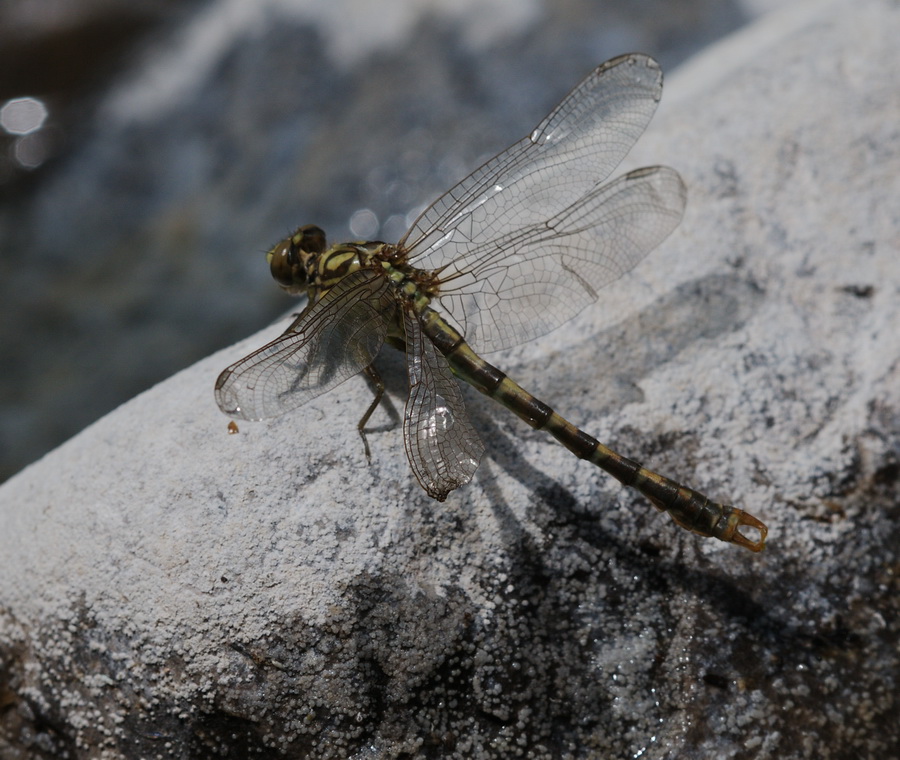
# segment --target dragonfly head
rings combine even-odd
[[[310,282],[309,273],[314,271],[316,258],[325,251],[326,243],[325,232],[315,225],[307,225],[299,228],[289,237],[284,239],[271,248],[267,253],[271,274],[283,289],[293,294],[300,294],[306,292]]]

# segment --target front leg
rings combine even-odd
[[[368,383],[374,394],[374,399],[363,415],[358,424],[358,430],[363,442],[367,460],[371,465],[371,455],[365,432],[365,427],[372,415],[383,399],[385,388],[384,383],[379,373],[375,368],[373,364],[369,364],[363,371]]]

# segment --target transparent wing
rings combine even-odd
[[[597,187],[575,203],[542,223],[508,232],[505,236],[471,247],[443,269],[439,297],[442,307],[460,326],[467,340],[476,350],[487,353],[522,343],[550,332],[598,299],[598,291],[632,269],[680,223],[686,200],[686,189],[677,172],[666,167],[650,167],[631,172],[608,184]]]
[[[656,108],[662,89],[662,74],[656,61],[644,55],[632,54],[615,58],[599,66],[558,105],[529,135],[497,155],[444,194],[423,212],[401,242],[418,268],[438,271],[470,248],[547,219],[575,203],[594,186],[609,176],[646,128]]]
[[[343,278],[318,301],[305,310],[281,336],[224,370],[216,381],[215,396],[221,411],[233,417],[255,420],[278,415],[297,407],[339,385],[369,365],[382,347],[396,305],[387,279],[373,271],[361,270]]]
[[[423,333],[417,317],[408,311],[404,315],[409,381],[409,393],[404,418],[404,440],[410,465],[418,481],[431,497],[441,501],[453,490],[469,482],[478,466],[484,447],[468,418],[458,384],[446,360]]]

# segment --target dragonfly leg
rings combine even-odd
[[[365,454],[368,462],[371,463],[371,455],[370,450],[365,432],[365,428],[370,418],[383,399],[385,388],[384,383],[379,373],[371,363],[363,371],[365,376],[374,395],[374,399],[365,412],[359,422],[357,427],[363,442]]]

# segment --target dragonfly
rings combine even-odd
[[[518,416],[534,429],[546,431],[576,456],[590,462],[637,491],[684,529],[758,552],[763,549],[768,528],[752,514],[714,500],[611,450],[518,385],[481,355],[510,348],[554,330],[598,300],[599,291],[630,271],[681,222],[687,190],[676,170],[662,166],[644,167],[606,181],[647,127],[661,97],[663,77],[658,63],[644,54],[629,54],[605,62],[588,75],[531,133],[480,166],[425,209],[397,244],[366,240],[328,246],[322,228],[304,225],[266,252],[272,276],[285,291],[309,297],[306,306],[279,337],[223,370],[214,386],[219,409],[235,419],[258,420],[284,414],[333,389],[361,372],[369,379],[375,398],[357,425],[370,461],[365,425],[384,397],[384,384],[373,363],[385,343],[406,353],[409,388],[402,424],[405,449],[414,476],[430,497],[440,501],[472,479],[485,449],[467,415],[458,380],[465,381]]]

